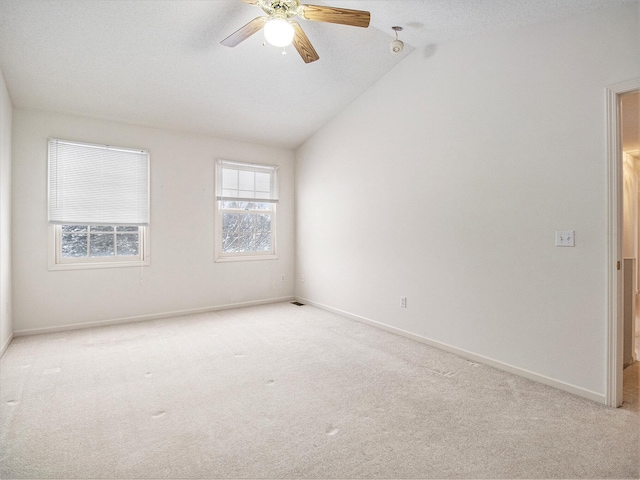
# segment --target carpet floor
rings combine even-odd
[[[312,307],[283,303],[130,324],[15,338],[0,362],[0,478],[140,478],[640,478],[640,413],[638,403],[638,362],[625,371],[625,404],[619,409],[610,408]]]

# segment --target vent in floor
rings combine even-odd
[[[291,302],[290,303],[297,306],[302,306],[305,304],[295,301]]]

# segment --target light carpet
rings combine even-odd
[[[640,413],[638,407],[638,364],[627,369],[624,408],[613,409],[312,307],[284,303],[122,325],[16,338],[0,361],[0,478],[540,478],[638,478],[640,474]]]

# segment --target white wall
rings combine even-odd
[[[11,144],[12,120],[12,104],[6,86],[2,72],[0,70],[0,355],[4,352],[11,339],[13,330],[12,321],[11,254]]]
[[[584,16],[446,43],[415,52],[305,143],[296,153],[297,297],[488,358],[598,400],[604,400],[606,324],[605,110],[604,87],[640,76],[637,5],[603,10]],[[554,230],[576,230],[576,248],[554,247]],[[400,309],[400,296],[408,296],[408,308]]]
[[[13,190],[14,330],[18,332],[76,324],[183,311],[289,297],[293,296],[294,242],[294,153],[289,150],[254,145],[233,141],[79,117],[15,109],[13,120]],[[149,149],[151,161],[151,266],[146,267],[61,271],[49,271],[47,253],[47,140],[49,136],[58,138]],[[216,158],[280,165],[280,189],[277,222],[278,260],[214,263],[214,167]],[[286,282],[281,282],[281,274],[286,274]]]

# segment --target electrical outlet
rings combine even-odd
[[[303,273],[300,278],[302,283],[306,282],[305,281],[305,276]]]
[[[283,273],[281,276],[281,281],[284,282],[285,280],[285,276]]]
[[[401,305],[400,303],[401,308],[407,308],[407,297],[401,297]]]
[[[575,247],[575,231],[555,231],[555,245],[561,247]]]

